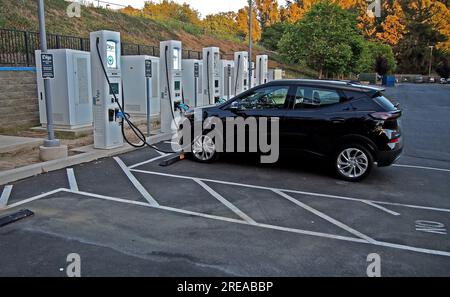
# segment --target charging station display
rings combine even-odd
[[[113,69],[117,69],[117,55],[116,42],[110,40],[106,42],[107,51],[106,49],[107,58],[106,59],[107,63],[107,67]]]

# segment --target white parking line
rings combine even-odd
[[[150,204],[154,206],[158,206],[159,204],[158,203],[148,192],[130,171],[128,168],[119,157],[114,157],[114,159],[118,164],[126,175],[130,181],[140,193],[149,203]]]
[[[360,238],[372,243],[376,241],[375,240],[339,221],[309,206],[290,196],[278,190],[273,190],[273,192],[286,199],[290,201],[304,209],[327,221],[344,230]]]
[[[4,188],[2,193],[0,197],[0,209],[6,208],[6,207],[8,203],[9,198],[12,191],[13,186],[11,185],[6,185]]]
[[[138,163],[128,167],[129,169],[133,169],[140,166],[154,162],[168,156],[173,155],[171,154],[163,154],[159,156],[143,162]]]
[[[450,213],[450,209],[430,207],[397,203],[390,202],[361,199],[343,196],[334,195],[318,193],[302,191],[267,187],[240,183],[217,180],[186,176],[170,174],[158,172],[148,171],[134,169],[130,171],[146,174],[164,176],[176,178],[192,180],[197,179],[207,182],[244,187],[271,191],[278,190],[287,193],[299,194],[303,195],[334,199],[350,201],[355,201],[364,203],[368,202],[378,204],[397,206],[426,210],[437,211],[442,212],[446,212]]]
[[[74,191],[78,191],[79,190],[76,179],[74,172],[75,171],[71,168],[68,168],[67,171],[67,175],[70,187],[70,189]]]
[[[6,209],[10,209],[15,208],[22,205],[30,203],[37,200],[41,199],[66,190],[67,189],[60,188],[49,192],[34,196],[20,201],[7,206]]]
[[[364,201],[365,204],[366,202],[366,204],[381,210],[395,216],[400,216],[400,214],[396,212],[390,210],[386,208],[376,204],[377,203],[373,203],[368,201]]]
[[[123,199],[101,195],[65,189],[61,188],[53,191],[36,196],[30,198],[8,206],[7,209],[11,209],[46,197],[61,192],[66,192],[104,200],[135,205],[137,206],[146,207],[177,213],[209,219],[245,225],[267,229],[276,230],[291,233],[306,235],[315,237],[324,238],[356,243],[369,244],[376,246],[386,247],[401,250],[411,251],[424,254],[438,255],[443,256],[450,257],[450,252],[422,248],[379,241],[369,242],[362,239],[342,236],[299,229],[283,227],[261,223],[251,224],[246,221],[223,217],[199,213],[163,206],[156,206],[141,202]]]
[[[209,193],[223,204],[237,215],[247,222],[251,224],[256,224],[256,222],[251,218],[235,206],[230,202],[199,179],[194,179],[194,181],[202,187]]]
[[[431,167],[422,166],[408,165],[398,164],[394,164],[393,167],[409,168],[420,169],[429,170],[445,172],[450,172],[450,169],[437,168]]]

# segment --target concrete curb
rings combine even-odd
[[[3,185],[45,173],[62,169],[67,167],[90,162],[100,159],[114,156],[130,152],[136,149],[127,144],[120,148],[111,150],[100,150],[92,149],[92,151],[69,157],[62,159],[35,164],[2,172],[0,172],[0,185]],[[149,143],[158,143],[164,141],[170,140],[173,134],[159,134],[149,138]]]

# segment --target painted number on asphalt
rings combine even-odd
[[[438,234],[443,235],[447,235],[447,231],[446,227],[443,223],[431,221],[421,220],[419,220],[415,222],[416,231]]]

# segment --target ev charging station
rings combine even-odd
[[[53,123],[57,129],[62,129],[75,130],[80,128],[91,127],[93,122],[92,109],[91,70],[91,61],[90,54],[86,52],[67,49],[53,49],[46,52],[53,55],[55,68],[54,78],[50,80],[50,86],[53,96],[52,106],[53,114]],[[42,73],[43,69],[41,62],[41,50],[35,51],[36,59],[36,68],[39,103],[40,122],[43,127],[47,127],[47,117],[45,97],[44,81]]]
[[[217,103],[220,99],[220,73],[219,69],[220,55],[220,51],[218,47],[209,47],[203,49],[203,74],[204,98],[203,105],[212,105]]]
[[[90,33],[91,64],[92,86],[92,91],[94,100],[93,104],[94,126],[94,147],[98,149],[111,149],[119,147],[123,145],[123,139],[121,127],[121,113],[120,108],[116,100],[120,102],[122,97],[121,68],[120,54],[121,50],[120,33],[109,31],[99,31]]]
[[[171,133],[177,129],[177,124],[181,118],[181,114],[180,107],[183,102],[182,89],[183,89],[182,80],[182,43],[179,41],[164,41],[160,43],[160,80],[161,102],[161,133]]]
[[[124,97],[124,108],[128,114],[141,116],[150,116],[155,117],[159,115],[160,111],[159,70],[159,57],[140,55],[134,56],[121,56],[122,70],[122,78]]]
[[[281,69],[269,69],[268,72],[268,77],[269,81],[279,80],[283,79],[283,70]]]
[[[228,100],[234,97],[233,79],[234,73],[233,75],[234,67],[234,61],[226,60],[221,60],[219,64],[220,88],[220,93],[222,97],[226,100]]]
[[[182,66],[183,88],[183,94],[185,102],[188,106],[193,107],[197,107],[203,105],[203,83],[202,79],[203,65],[203,61],[199,60],[191,59],[182,60]]]
[[[268,56],[266,55],[258,55],[256,58],[256,85],[261,85],[266,83],[269,82],[268,71]]]
[[[234,94],[237,95],[248,90],[249,88],[248,82],[249,76],[249,61],[248,52],[236,52],[234,55],[234,65],[235,63],[234,72]]]

